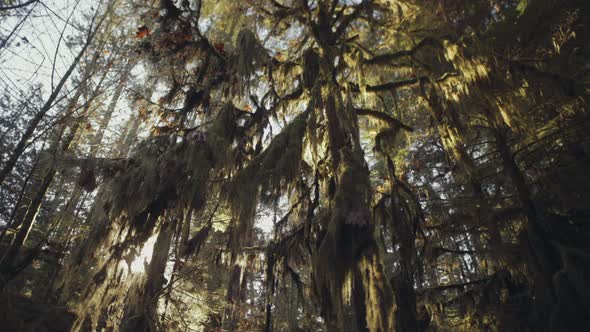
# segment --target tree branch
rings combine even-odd
[[[375,92],[385,91],[389,91],[405,87],[411,87],[416,85],[422,81],[427,81],[430,79],[426,76],[417,77],[403,80],[402,80],[376,85],[366,85],[366,91]],[[434,80],[435,81],[440,83],[445,81],[451,77],[459,76],[459,73],[455,72],[447,72],[440,77]],[[357,83],[348,82],[351,87],[351,91],[356,92],[361,91]]]
[[[415,55],[419,50],[427,46],[443,47],[439,40],[431,37],[426,37],[415,46],[408,50],[403,50],[398,52],[386,54],[379,55],[369,59],[364,60],[364,63],[369,65],[378,64],[385,64],[403,57]]]
[[[485,283],[491,280],[491,278],[483,278],[483,279],[466,282],[465,283],[453,284],[438,286],[430,288],[428,288],[418,291],[418,293],[422,293],[434,291],[443,291],[449,289],[459,288],[463,288],[470,285],[475,285]]]
[[[344,17],[333,35],[337,38],[341,36],[345,31],[348,26],[354,21],[371,2],[371,0],[364,0],[364,1],[357,6],[356,6],[354,10],[351,14]]]
[[[19,4],[8,6],[4,6],[0,7],[0,11],[4,11],[9,10],[16,9],[28,6],[29,5],[37,2],[40,0],[32,0]]]
[[[410,132],[414,132],[414,129],[398,120],[383,112],[367,109],[355,109],[357,115],[363,116],[367,116],[383,121],[387,123],[392,127],[399,127]]]

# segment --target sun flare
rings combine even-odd
[[[145,243],[141,249],[141,250],[137,256],[132,262],[130,266],[132,273],[141,273],[145,272],[145,268],[150,262],[153,254],[154,246],[157,236],[157,234],[152,235]]]

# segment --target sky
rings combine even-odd
[[[65,73],[80,49],[80,43],[71,43],[85,37],[89,27],[86,15],[95,12],[98,1],[88,0],[42,0],[22,8],[6,11],[0,11],[0,98],[8,97],[18,106],[8,109],[0,108],[0,117],[7,119],[21,119],[20,130],[24,128],[30,116],[39,110],[52,91],[52,86],[56,85]],[[126,98],[119,98],[118,108],[127,112],[116,112],[117,116],[105,136],[108,141],[116,137],[117,122],[122,122],[121,117],[129,114]],[[58,119],[54,116],[63,111],[63,103],[52,108],[41,124],[34,137],[41,134]],[[67,101],[66,97],[71,94],[75,84],[75,79],[80,76],[79,71],[75,69],[57,101]],[[5,127],[10,123],[6,122],[0,129],[0,134],[8,133],[16,140],[22,133],[13,133],[13,127]],[[30,99],[30,88],[40,86],[41,101]],[[41,149],[42,145],[40,141],[35,141],[29,148]],[[102,103],[108,104],[111,99],[107,97]],[[8,150],[1,157],[5,161]],[[112,94],[112,86],[106,94]]]
[[[90,15],[96,11],[96,6],[100,5],[100,1],[86,0],[41,0],[36,3],[20,9],[2,13],[9,14],[9,18],[0,16],[0,45],[5,44],[0,50],[0,97],[8,95],[17,100],[26,98],[28,89],[41,84],[41,92],[44,102],[51,93],[53,88],[60,80],[81,48],[80,42],[85,38],[89,28],[88,24]],[[117,104],[117,111],[110,127],[111,133],[106,133],[107,140],[117,132],[129,116],[130,112],[126,98],[122,96]],[[71,95],[75,87],[75,80],[81,76],[77,67],[59,96]],[[102,104],[108,104],[115,87],[107,86],[108,91],[103,94]],[[62,111],[64,107],[53,107],[46,119],[52,119],[54,115]],[[34,105],[31,114],[42,105]],[[89,51],[86,58],[92,55]],[[0,110],[1,114],[7,110]]]
[[[53,79],[53,86],[57,83],[71,62],[78,48],[71,48],[67,46],[69,40],[88,28],[80,23],[84,21],[82,15],[90,11],[95,1],[87,0],[42,0],[26,7],[1,13],[10,17],[0,17],[0,32],[1,44],[5,45],[0,50],[0,89],[9,91],[12,96],[21,96],[26,89],[32,85],[39,83],[43,84],[43,95],[46,96],[50,93]],[[64,38],[60,38],[62,30]]]

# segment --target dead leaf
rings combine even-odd
[[[224,47],[224,43],[220,42],[214,44],[214,47],[220,55],[225,55]]]
[[[151,31],[149,28],[144,25],[144,26],[139,27],[136,33],[135,38],[137,39],[141,39],[146,37],[150,35]]]

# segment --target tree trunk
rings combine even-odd
[[[120,98],[124,86],[126,81],[126,77],[123,77],[117,86],[112,97],[112,98],[99,123],[99,126],[96,132],[95,136],[90,145],[90,158],[94,158],[97,154],[99,149],[102,144],[104,138],[104,134],[110,122],[118,101]]]
[[[392,283],[396,305],[395,316],[395,331],[419,332],[416,310],[416,294],[414,288],[414,266],[413,261],[416,254],[415,249],[415,233],[413,229],[413,224],[414,220],[408,210],[405,214],[401,211],[402,203],[401,184],[395,173],[395,166],[390,156],[387,156],[391,185],[391,209],[392,225],[398,240],[393,246],[399,245],[400,265],[399,273],[393,277]]]
[[[229,331],[239,331],[239,325],[242,314],[242,302],[244,299],[245,292],[247,285],[247,278],[243,269],[240,265],[234,265],[230,274],[226,297],[226,304],[224,312],[224,316],[222,322],[222,329]]]
[[[365,326],[372,331],[387,331],[393,329],[393,301],[391,288],[383,273],[382,260],[373,234],[374,227],[371,223],[369,206],[370,194],[369,174],[360,144],[356,117],[352,118],[350,123],[343,123],[337,112],[348,112],[344,106],[339,89],[333,88],[324,103],[328,126],[329,148],[331,152],[333,177],[332,181],[335,185],[335,191],[331,201],[332,212],[326,233],[314,258],[315,287],[322,301],[322,308],[328,330],[341,330],[343,322],[343,305],[342,290],[346,283],[357,285],[357,289],[351,292],[364,292],[364,301],[357,300],[353,302],[355,314],[365,313],[365,317],[356,317],[358,326]],[[347,281],[347,275],[362,276],[359,284],[357,280]]]
[[[527,254],[528,266],[532,271],[532,275],[535,286],[535,301],[537,318],[535,323],[542,327],[544,321],[550,317],[552,309],[556,300],[556,294],[553,285],[553,276],[560,268],[561,262],[558,254],[551,246],[548,238],[541,226],[536,207],[535,206],[531,194],[524,177],[514,159],[514,155],[509,147],[504,132],[505,128],[495,128],[494,133],[497,147],[504,166],[504,171],[510,178],[516,190],[519,201],[527,217],[526,232],[521,240]]]
[[[18,254],[25,242],[34,224],[38,212],[42,202],[51,184],[56,173],[56,169],[53,165],[39,182],[38,180],[33,186],[33,189],[36,189],[23,219],[20,223],[20,228],[7,251],[2,262],[2,273],[10,273],[13,266],[16,261]],[[75,137],[80,123],[76,123],[70,130],[69,134],[65,138],[61,145],[61,153],[68,151]],[[58,150],[59,141],[65,130],[65,126],[56,139],[54,146],[50,151],[55,151],[55,155],[59,155]]]
[[[48,112],[53,106],[62,89],[75,69],[78,65],[82,57],[93,40],[95,35],[104,19],[99,22],[94,31],[90,33],[85,43],[72,62],[44,104],[34,117],[30,121],[25,131],[3,167],[0,171],[0,185],[2,185],[4,181],[13,169],[20,157],[28,146],[38,125]],[[91,72],[87,71],[83,77],[83,82],[89,78]],[[77,100],[82,92],[79,88],[73,100]],[[93,60],[95,63],[98,58],[98,51]]]
[[[357,326],[365,326],[372,331],[389,331],[393,329],[393,300],[390,285],[384,275],[382,259],[374,235],[374,227],[371,223],[370,201],[371,191],[369,172],[360,143],[357,113],[351,109],[352,101],[344,102],[341,89],[334,80],[336,59],[343,46],[337,43],[348,24],[343,23],[334,31],[330,12],[331,4],[327,1],[319,1],[318,8],[317,22],[312,22],[311,31],[321,50],[321,54],[309,49],[309,59],[315,58],[320,72],[309,72],[313,67],[304,68],[304,85],[311,90],[312,97],[310,101],[311,111],[324,111],[327,128],[328,148],[330,153],[332,178],[328,181],[334,189],[329,195],[331,214],[325,234],[320,240],[319,248],[312,258],[315,289],[320,299],[322,311],[328,330],[342,330],[344,318],[344,305],[343,290],[347,287],[355,288],[350,293],[364,292],[364,301],[352,301],[353,311],[358,314],[365,313],[365,317],[356,317]],[[355,276],[361,276],[362,281],[353,280]]]

